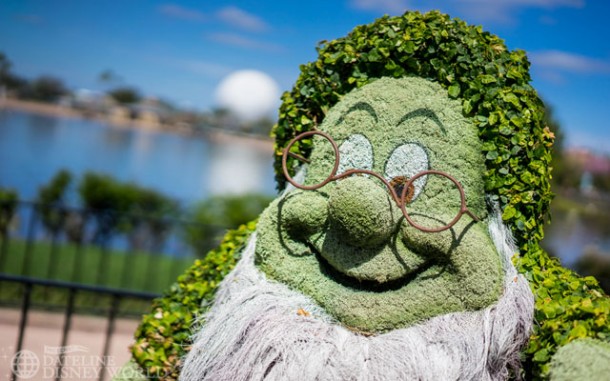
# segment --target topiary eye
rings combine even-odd
[[[390,156],[386,164],[385,173],[386,178],[398,195],[402,194],[404,184],[408,179],[421,172],[429,169],[429,163],[427,154],[423,147],[415,143],[407,143],[396,148]],[[411,202],[415,200],[421,192],[425,185],[427,180],[427,176],[422,176],[413,182],[411,186],[407,191],[406,202]]]
[[[337,174],[341,174],[350,169],[357,169],[372,170],[373,162],[373,150],[372,145],[368,139],[364,135],[358,134],[353,134],[346,139],[339,147],[340,161]]]

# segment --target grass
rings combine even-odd
[[[79,246],[72,244],[62,243],[54,245],[46,241],[37,241],[29,245],[24,241],[15,239],[4,241],[0,238],[0,272],[7,274],[80,283],[113,288],[160,293],[172,284],[181,273],[193,263],[193,258],[177,258],[142,252],[127,252],[112,250],[106,250],[93,246]],[[69,290],[46,287],[34,286],[31,297],[33,304],[51,309],[55,306],[66,306]],[[111,297],[89,292],[79,291],[76,297],[76,307],[94,312],[100,310],[107,310],[111,303]],[[0,303],[7,305],[16,305],[22,299],[24,285],[13,282],[0,282]],[[121,302],[120,310],[126,313],[145,312],[151,301],[131,300]]]
[[[181,272],[192,263],[193,258],[178,258],[142,252],[126,252],[102,249],[94,246],[85,246],[80,248],[73,244],[59,244],[54,247],[50,242],[42,241],[33,243],[28,247],[26,242],[19,240],[10,240],[2,256],[1,271],[8,274],[23,275],[36,278],[57,280],[98,285],[107,287],[152,292],[160,292],[170,285]]]

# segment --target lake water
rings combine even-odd
[[[545,238],[541,244],[547,251],[559,257],[564,265],[572,267],[582,254],[586,251],[594,252],[603,255],[610,255],[610,210],[608,202],[581,201],[581,206],[577,209],[552,209],[552,223],[545,227]]]
[[[161,192],[186,205],[205,198],[214,193],[242,193],[251,191],[275,194],[272,165],[272,153],[270,148],[260,149],[261,144],[249,144],[242,139],[214,142],[203,138],[112,126],[96,121],[79,119],[59,118],[0,109],[0,186],[18,189],[21,199],[30,200],[35,198],[38,188],[49,181],[60,169],[66,169],[78,176],[88,171],[108,174],[122,181],[132,182]]]
[[[64,168],[78,176],[87,171],[92,171],[109,174],[122,181],[130,181],[159,191],[185,204],[189,204],[201,200],[214,193],[240,193],[248,191],[256,191],[269,194],[275,194],[272,165],[271,149],[260,149],[261,145],[233,139],[212,141],[199,137],[194,137],[109,126],[97,121],[51,117],[0,109],[0,186],[17,188],[22,199],[33,200],[39,186],[48,182],[57,171]],[[587,246],[593,246],[606,253],[610,253],[610,215],[606,213],[606,218],[590,218],[574,212],[557,212],[551,225],[546,228],[547,236],[543,245],[568,265],[573,264]]]

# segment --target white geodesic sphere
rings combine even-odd
[[[219,107],[227,109],[243,120],[250,121],[259,119],[263,117],[270,116],[279,104],[279,88],[275,81],[269,76],[262,72],[254,70],[241,70],[233,73],[223,79],[216,89],[216,102]]]

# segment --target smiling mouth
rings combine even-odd
[[[357,290],[378,293],[397,290],[401,289],[436,264],[432,261],[428,261],[420,266],[412,272],[400,278],[384,282],[380,282],[373,280],[361,280],[353,278],[341,272],[335,268],[324,258],[316,247],[309,242],[305,242],[316,258],[319,264],[320,272],[342,286]]]

